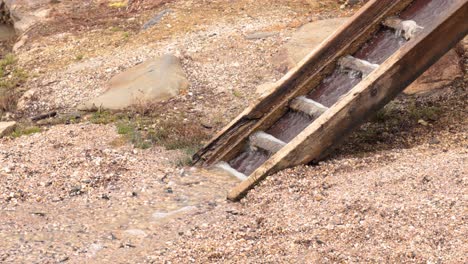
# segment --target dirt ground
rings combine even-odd
[[[235,179],[185,166],[186,153],[181,150],[169,150],[157,144],[147,149],[141,149],[124,140],[114,121],[96,122],[92,115],[84,116],[76,122],[50,122],[40,126],[40,132],[0,140],[0,263],[354,263],[466,263],[468,252],[466,216],[468,124],[466,58],[464,57],[465,76],[443,89],[421,96],[400,96],[372,120],[351,136],[330,158],[316,166],[303,166],[283,171],[270,177],[239,203],[226,202],[225,193],[236,183]],[[332,17],[349,16],[359,7],[340,9],[338,1],[295,0],[291,1],[242,0],[234,1],[173,0],[165,1],[136,0],[127,8],[111,8],[106,1],[81,1],[63,0],[56,4],[49,20],[32,29],[30,37],[17,54],[19,65],[30,74],[22,88],[31,94],[25,107],[13,114],[20,120],[51,110],[64,114],[72,113],[78,104],[105,91],[105,84],[113,75],[146,59],[169,52],[179,56],[191,84],[189,91],[155,108],[168,118],[175,117],[191,120],[210,137],[256,98],[255,89],[257,85],[279,79],[283,74],[272,64],[272,59],[297,28],[307,22]],[[143,24],[163,10],[170,10],[160,23],[147,30],[140,30]],[[249,40],[244,37],[253,32],[272,32],[278,33],[265,39]]]

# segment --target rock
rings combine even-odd
[[[101,244],[97,243],[93,243],[88,247],[87,252],[88,257],[92,257],[96,256],[97,253],[103,249],[104,249],[104,246]]]
[[[15,114],[14,114],[10,112],[4,112],[0,119],[0,121],[13,121],[15,117]]]
[[[431,67],[407,88],[404,91],[405,94],[410,94],[424,93],[435,89],[439,89],[444,87],[451,83],[455,78],[463,76],[463,72],[460,63],[460,58],[458,54],[452,49],[446,54],[436,63]]]
[[[169,9],[165,9],[156,15],[151,19],[143,25],[142,29],[145,30],[150,28],[157,24],[165,15],[173,11]]]
[[[172,55],[165,55],[159,58],[149,60],[125,71],[113,77],[109,82],[107,91],[100,96],[85,103],[78,108],[81,110],[93,110],[100,108],[114,110],[121,110],[131,106],[146,104],[165,100],[178,95],[181,90],[186,90],[189,85],[178,58]]]
[[[29,89],[31,90],[26,91],[20,98],[17,103],[16,109],[20,112],[26,111],[27,108],[30,102],[31,102],[35,99],[36,95],[36,89]]]
[[[0,138],[10,133],[15,129],[17,124],[16,123],[15,121],[12,121],[8,122],[0,122]]]
[[[20,39],[20,40],[16,42],[13,46],[12,51],[15,53],[17,53],[21,47],[23,47],[26,43],[29,37],[27,35],[23,35]]]
[[[20,35],[21,35],[37,23],[42,21],[46,19],[49,14],[50,8],[50,0],[0,0],[0,5],[4,4],[6,8],[9,12],[16,31]]]
[[[336,18],[332,19],[321,20],[303,25],[299,30],[292,35],[291,40],[287,43],[273,60],[274,63],[281,72],[286,72],[296,65],[322,42],[342,25],[346,22],[348,18]]]
[[[359,0],[346,0],[348,1],[344,1],[346,2],[340,6],[340,9],[345,9],[347,7],[352,7],[360,2]]]
[[[428,126],[429,124],[429,123],[422,119],[420,119],[419,118],[418,123],[424,126]]]
[[[252,32],[254,33],[247,34],[245,37],[245,39],[249,40],[253,40],[262,39],[268,38],[279,34],[276,32]]]

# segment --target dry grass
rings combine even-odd
[[[115,123],[118,134],[122,135],[123,141],[119,139],[118,141],[113,142],[116,146],[128,141],[137,148],[146,149],[156,145],[162,146],[169,150],[180,150],[189,156],[194,154],[210,136],[207,129],[202,126],[197,120],[189,119],[182,114],[168,116],[164,116],[164,111],[156,109],[150,110],[145,107],[141,107],[130,112],[123,112],[115,113],[107,111],[99,111],[92,114],[90,121],[96,124],[106,124]],[[188,159],[184,158],[180,163],[188,164]]]

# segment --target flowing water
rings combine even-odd
[[[307,97],[327,107],[331,107],[342,97],[346,94],[362,80],[362,76],[358,74],[354,74],[344,71],[338,67],[328,76],[314,89],[307,96]],[[386,60],[407,42],[403,37],[395,33],[395,30],[383,27],[379,31],[358,50],[353,56],[371,63],[381,64]],[[434,18],[440,16],[452,0],[416,0],[400,14],[400,18],[404,20],[414,20],[419,26],[426,27],[430,25]],[[289,111],[273,124],[266,132],[285,142],[289,142],[315,120],[299,112]],[[247,175],[251,173],[268,159],[269,155],[260,151],[245,150],[228,163],[234,168]]]
[[[230,161],[229,164],[232,168],[234,168],[238,171],[246,175],[250,175],[253,171],[266,161],[270,156],[269,154],[262,150],[258,150],[246,149],[235,158]]]
[[[355,76],[355,75],[344,72],[338,67],[330,76],[326,77],[320,85],[307,95],[307,97],[327,107],[331,107],[340,97],[350,91],[354,86],[360,82],[361,78],[360,76]]]
[[[406,41],[405,39],[395,34],[394,30],[389,29],[385,29],[376,34],[373,38],[366,43],[355,55],[355,57],[361,59],[366,60],[372,63],[381,64],[403,45]]]
[[[310,124],[312,123],[314,119],[307,115],[302,113],[290,110],[281,118],[269,129],[265,132],[270,134],[286,143],[290,142],[293,138],[297,136],[299,132],[306,128]]]
[[[419,25],[425,27],[429,25],[433,22],[435,17],[439,17],[445,12],[447,7],[452,3],[456,1],[453,0],[415,0],[411,5],[411,6],[404,10],[400,15],[401,18],[405,20],[413,20]]]

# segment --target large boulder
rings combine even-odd
[[[108,84],[108,90],[100,96],[85,103],[78,108],[81,110],[94,110],[98,108],[114,110],[121,110],[132,106],[151,103],[166,100],[179,94],[181,90],[186,90],[189,85],[178,58],[172,55],[165,55],[159,58],[149,60],[125,71],[113,77]]]
[[[299,28],[292,36],[289,42],[284,45],[278,55],[273,59],[273,63],[277,66],[278,69],[284,73],[291,69],[295,66],[309,53],[347,21],[348,18],[334,18],[332,19],[328,19],[316,21],[306,24]]]
[[[21,34],[25,32],[34,25],[39,22],[47,18],[49,14],[50,8],[50,0],[0,0],[0,5],[7,9],[10,17],[18,34]]]
[[[278,56],[272,59],[278,70],[285,73],[296,65],[322,42],[342,25],[348,18],[336,18],[317,21],[304,25],[296,32],[292,36],[290,40],[281,50]],[[451,50],[403,92],[407,94],[423,93],[434,89],[441,88],[452,82],[456,78],[462,76],[463,73],[459,62],[460,58],[458,54],[453,50]],[[460,45],[466,47],[466,39]],[[264,90],[262,86],[259,90]]]
[[[450,84],[455,78],[463,76],[463,72],[460,63],[460,58],[455,50],[451,50],[446,54],[436,63],[431,67],[422,75],[408,87],[405,89],[404,93],[409,94],[425,93],[433,90],[442,88]]]

